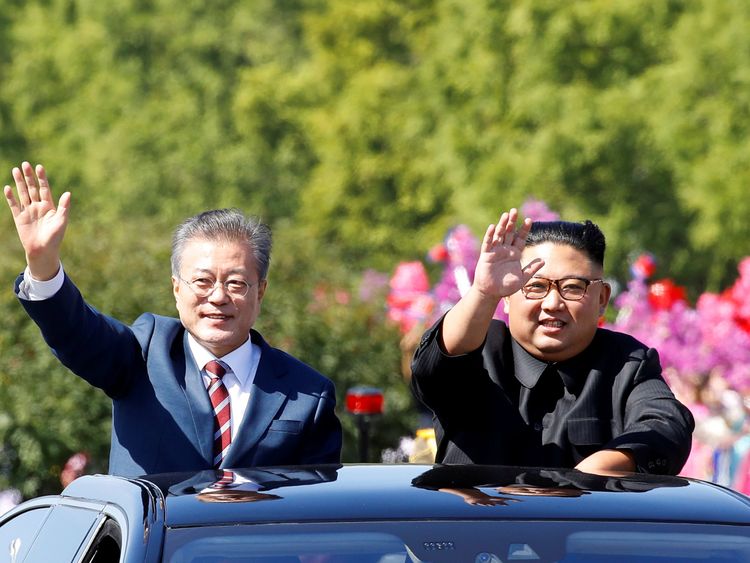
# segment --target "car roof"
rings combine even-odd
[[[577,520],[745,524],[750,526],[750,497],[712,483],[688,478],[637,474],[625,474],[607,477],[588,474],[574,470],[472,465],[458,466],[403,464],[355,464],[258,468],[151,475],[128,481],[160,497],[165,506],[165,524],[170,527],[185,527],[245,523],[435,520]],[[62,493],[66,496],[89,498],[112,488],[105,482],[122,478],[107,476],[86,476],[78,479]],[[493,498],[494,505],[465,502],[467,495]]]

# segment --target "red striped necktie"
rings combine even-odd
[[[225,470],[221,470],[221,477],[210,485],[210,488],[217,489],[224,489],[232,487],[234,483],[235,476],[233,471]]]
[[[213,408],[214,418],[214,426],[213,467],[218,468],[228,451],[231,441],[231,415],[229,395],[227,389],[222,380],[226,372],[224,365],[217,361],[213,360],[206,363],[205,370],[210,379],[208,390],[209,397]]]

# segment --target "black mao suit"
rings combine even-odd
[[[437,339],[443,323],[441,319],[425,333],[415,353],[412,365],[412,387],[417,397],[433,411],[438,445],[436,461],[442,463],[498,464],[524,466],[573,467],[591,453],[604,449],[627,449],[634,455],[638,471],[659,474],[678,474],[689,455],[694,422],[690,411],[676,399],[663,379],[657,352],[627,335],[599,328],[590,346],[575,358],[561,362],[547,364],[531,356],[512,338],[506,324],[493,319],[484,345],[472,353],[452,357],[442,353]]]

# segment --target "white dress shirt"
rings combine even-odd
[[[261,351],[259,347],[251,342],[250,338],[241,346],[223,357],[217,358],[196,341],[194,337],[188,333],[188,342],[190,350],[196,363],[201,371],[205,387],[208,388],[211,380],[205,371],[205,365],[211,360],[220,360],[228,369],[222,379],[227,389],[230,398],[232,443],[234,443],[240,424],[244,417],[250,397],[250,392],[260,359]]]

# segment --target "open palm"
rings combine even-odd
[[[20,240],[33,274],[35,265],[44,270],[53,266],[56,270],[59,260],[59,251],[67,225],[70,194],[67,192],[62,195],[57,206],[55,206],[45,170],[38,164],[35,171],[28,162],[23,162],[20,168],[14,168],[12,172],[16,187],[17,198],[10,186],[5,186],[4,193],[12,214]]]
[[[508,213],[503,213],[496,225],[490,225],[485,234],[481,247],[481,251],[475,272],[474,285],[485,295],[495,297],[504,297],[512,294],[519,290],[542,265],[535,262],[522,267],[521,259],[526,237],[531,227],[531,221],[527,219],[516,230],[517,212],[514,208]]]

